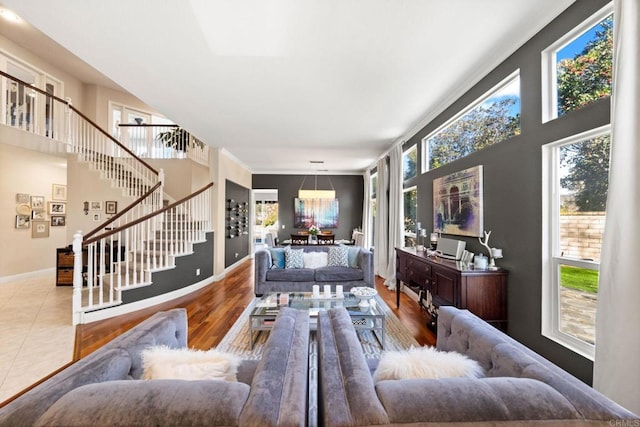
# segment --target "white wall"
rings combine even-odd
[[[225,265],[225,213],[226,209],[225,194],[225,181],[228,179],[240,185],[250,189],[252,185],[252,172],[223,149],[215,148],[210,149],[210,161],[211,179],[214,183],[212,197],[212,211],[213,227],[215,232],[214,245],[214,276],[219,276],[224,273]]]
[[[68,245],[66,235],[67,227],[50,227],[48,238],[31,238],[32,229],[15,229],[16,206],[16,193],[44,196],[47,203],[52,200],[52,184],[67,184],[67,162],[65,158],[4,144],[0,140],[0,278],[52,268],[56,266],[56,248]]]

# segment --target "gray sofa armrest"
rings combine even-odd
[[[305,426],[307,422],[308,410],[309,325],[308,312],[285,307],[281,309],[265,346],[262,357],[255,371],[248,399],[240,416],[239,425],[254,426]]]
[[[256,251],[254,257],[254,270],[255,274],[254,281],[254,290],[256,295],[261,295],[264,293],[260,291],[260,284],[265,282],[267,279],[267,273],[271,267],[272,263],[271,254],[269,250],[265,249],[261,249]]]
[[[35,387],[0,409],[0,426],[8,425],[15,426],[30,426],[56,401],[71,390],[87,384],[126,379],[130,377],[139,378],[142,372],[141,351],[150,345],[166,345],[173,348],[187,347],[187,318],[185,309],[181,308],[157,313],[114,339],[100,348]]]
[[[373,253],[367,249],[361,248],[360,252],[358,255],[358,266],[362,269],[363,273],[363,277],[368,286],[375,288],[375,278],[373,266]]]
[[[125,425],[202,426],[228,426],[237,425],[237,420],[249,392],[249,386],[243,383],[211,380],[192,381],[171,379],[173,380],[130,380],[91,384],[73,390],[56,402],[38,421],[36,426],[90,426]]]
[[[638,416],[627,410],[551,362],[479,318],[467,310],[461,310],[451,306],[440,306],[438,317],[438,333],[437,348],[446,351],[456,351],[467,355],[480,363],[490,377],[511,377],[530,378],[541,381],[552,387],[566,397],[585,419],[592,420],[627,419],[638,419]]]
[[[427,420],[431,423],[466,422],[490,422],[528,420],[578,420],[582,418],[570,402],[557,391],[542,382],[530,379],[501,377],[478,379],[472,378],[412,379],[379,381],[376,386],[377,393],[387,411],[391,423],[406,424],[423,422]]]
[[[337,308],[319,312],[317,332],[318,360],[318,397],[319,425],[336,426],[348,426],[388,424],[389,420],[384,408],[378,399],[376,394],[372,377],[351,319],[345,308]]]

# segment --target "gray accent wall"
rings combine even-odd
[[[248,256],[250,245],[250,234],[245,234],[229,238],[226,228],[227,222],[225,219],[225,268],[226,268]],[[225,185],[225,205],[224,210],[226,218],[228,212],[226,210],[229,198],[240,204],[247,203],[248,210],[247,215],[250,221],[252,209],[249,203],[250,199],[250,190],[230,180],[226,180]]]
[[[508,288],[509,334],[518,340],[591,385],[593,362],[542,336],[541,332],[542,206],[542,146],[569,136],[610,123],[610,100],[606,99],[547,123],[542,123],[541,52],[558,39],[609,2],[600,0],[581,0],[575,3],[419,132],[404,144],[405,149],[417,143],[420,157],[420,142],[424,137],[513,72],[519,68],[521,83],[521,134],[501,143],[472,154],[467,157],[416,177],[411,184],[416,184],[418,193],[418,220],[428,229],[433,227],[432,180],[436,178],[479,165],[484,166],[484,228],[491,231],[490,246],[504,249],[504,257],[496,263],[509,270]],[[476,239],[457,236],[445,236],[466,241],[468,249],[475,253],[485,251]]]
[[[351,239],[353,229],[362,226],[364,187],[364,179],[362,175],[318,175],[318,189],[329,189],[328,176],[336,192],[336,197],[339,201],[339,227],[333,230],[336,239]],[[278,239],[282,241],[290,238],[290,234],[295,233],[300,229],[294,228],[294,201],[305,177],[304,189],[312,189],[314,185],[314,175],[281,175],[255,174],[252,178],[252,189],[278,189],[279,226]]]

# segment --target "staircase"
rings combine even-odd
[[[193,244],[206,241],[206,232],[211,230],[211,183],[181,200],[165,205],[164,173],[155,169],[134,153],[132,149],[101,128],[67,102],[0,71],[0,87],[15,87],[23,89],[17,93],[29,93],[29,99],[18,100],[10,97],[3,98],[0,108],[3,112],[0,123],[42,136],[49,139],[67,153],[76,153],[79,161],[85,162],[103,178],[135,200],[100,226],[84,235],[77,233],[73,238],[74,263],[73,324],[82,323],[87,314],[122,304],[122,294],[128,290],[153,285],[153,272],[175,268],[175,258],[193,253]],[[207,164],[208,147],[177,127],[183,136],[178,155],[171,155],[171,148],[158,141],[159,147],[152,147],[153,141],[148,142],[147,156],[162,152],[162,158],[188,158],[192,146],[198,162]],[[27,116],[16,116],[16,105],[28,105],[31,113]]]

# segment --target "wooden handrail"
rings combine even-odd
[[[48,97],[67,105],[77,114],[89,123],[109,139],[141,163],[151,171],[157,175],[159,172],[142,159],[140,158],[129,149],[95,123],[94,121],[89,118],[77,109],[68,101],[48,93],[45,91],[6,73],[0,70],[0,75],[17,82],[20,84],[25,86]]]
[[[118,219],[124,215],[131,210],[154,192],[162,185],[159,181],[149,190],[117,214],[112,217],[107,221],[88,233],[83,237],[83,240],[86,240]]]
[[[120,124],[117,126],[122,127],[168,127],[179,128],[180,126],[176,124],[146,124],[142,123],[144,124]]]
[[[163,208],[132,221],[124,225],[108,231],[102,234],[83,241],[82,245],[87,246],[92,243],[96,242],[140,223],[157,216],[181,204],[188,200],[197,196],[212,187],[215,183],[211,182],[199,190]]]

